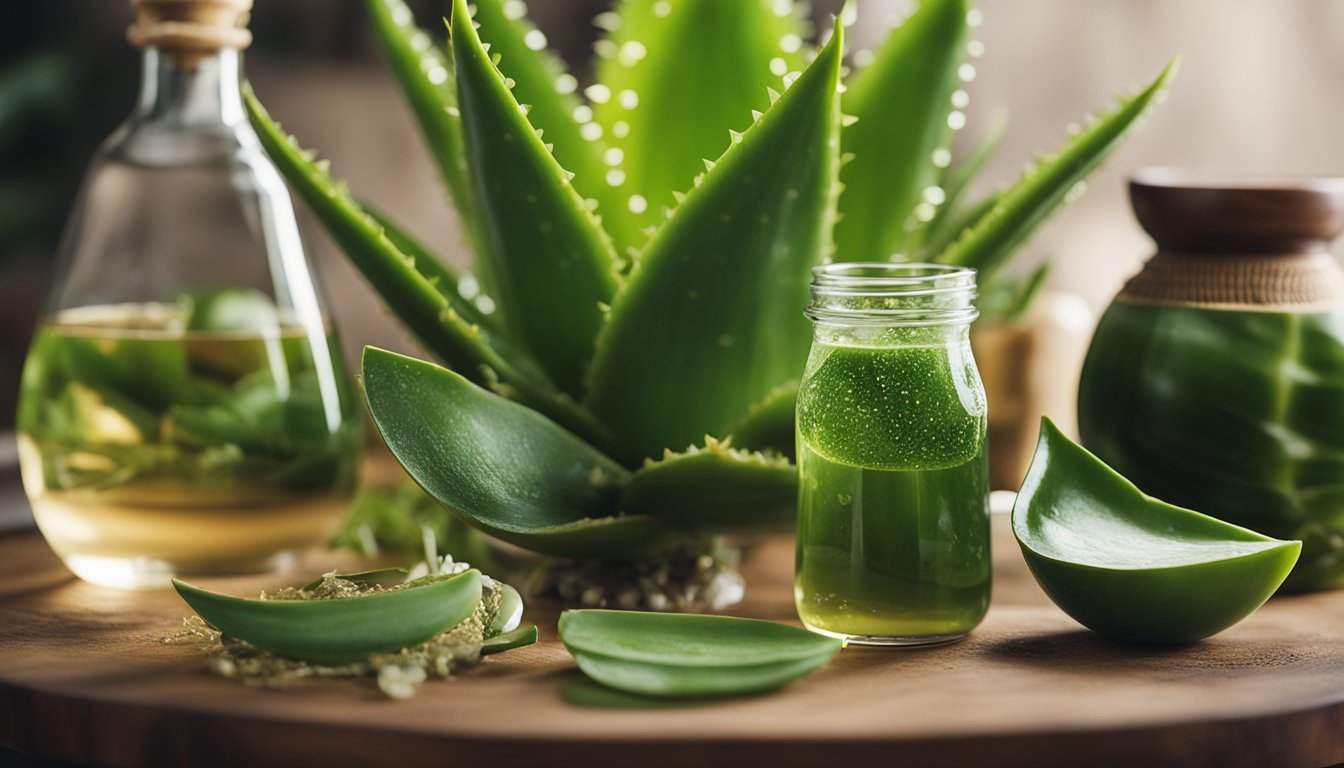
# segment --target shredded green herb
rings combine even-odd
[[[380,690],[391,698],[404,699],[412,697],[420,685],[431,677],[449,679],[456,672],[476,664],[480,659],[487,628],[493,624],[499,611],[502,585],[488,577],[483,577],[482,599],[474,613],[456,626],[423,644],[394,653],[374,654],[364,663],[335,666],[326,666],[285,658],[224,635],[199,616],[184,617],[182,630],[162,639],[163,644],[198,646],[208,658],[208,668],[216,674],[256,687],[285,688],[306,678],[329,678],[374,677]],[[467,570],[469,566],[446,557],[434,572],[391,587],[348,580],[333,572],[324,575],[319,584],[311,588],[287,587],[271,593],[263,592],[260,597],[266,600],[333,600],[405,589],[448,578]]]

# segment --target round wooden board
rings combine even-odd
[[[891,765],[1324,765],[1344,760],[1344,592],[1275,599],[1246,622],[1209,641],[1178,649],[1147,649],[1112,645],[1083,630],[1051,605],[1031,580],[1001,516],[995,516],[996,594],[983,626],[961,644],[924,650],[846,649],[832,664],[776,693],[749,698],[661,708],[606,708],[569,702],[585,683],[554,634],[555,608],[528,608],[543,633],[540,645],[494,657],[452,681],[430,681],[412,701],[386,701],[369,681],[310,681],[283,692],[253,689],[206,673],[197,650],[159,642],[176,628],[187,609],[171,592],[122,593],[74,581],[35,533],[0,537],[0,741],[47,757],[111,765],[474,765],[482,762],[662,766],[736,765],[815,766],[878,760]],[[738,614],[793,623],[790,540],[781,537],[759,548],[745,566],[750,591]],[[300,575],[202,581],[213,588],[244,594],[298,580],[333,565],[335,555],[310,556]]]

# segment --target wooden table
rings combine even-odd
[[[1344,760],[1344,592],[1276,599],[1244,623],[1200,645],[1171,649],[1141,649],[1110,644],[1083,630],[1048,603],[1029,576],[1001,516],[996,518],[996,597],[986,622],[966,642],[927,650],[846,649],[833,663],[776,694],[690,706],[626,709],[576,705],[566,699],[585,684],[554,634],[555,608],[529,607],[529,617],[543,628],[540,645],[492,658],[453,681],[430,681],[412,701],[386,701],[369,681],[313,681],[284,692],[257,690],[206,673],[197,650],[158,642],[178,626],[186,607],[171,593],[122,593],[75,582],[34,533],[0,536],[0,741],[52,758],[114,765],[173,764],[245,766],[442,765],[475,764],[686,766],[711,765],[837,766],[866,760],[894,766],[937,765],[1324,765]],[[738,614],[791,622],[790,541],[766,543],[747,563],[748,597]],[[242,594],[302,578],[332,564],[332,554],[310,556],[301,575],[202,582]]]

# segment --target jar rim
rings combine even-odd
[[[973,321],[979,314],[974,302],[976,295],[976,270],[965,266],[914,262],[842,262],[813,267],[812,300],[804,313],[813,321],[825,323],[904,326],[926,326],[964,324]]]
[[[911,296],[950,293],[974,288],[976,270],[969,267],[931,263],[907,262],[842,262],[821,265],[813,268],[812,287],[829,293],[840,292],[844,295],[868,295],[860,292],[870,291],[872,295],[894,295]]]

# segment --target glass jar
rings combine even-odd
[[[1344,227],[1344,179],[1214,178],[1176,169],[1145,169],[1132,178],[1129,192],[1138,221],[1156,242],[1157,252],[1119,293],[1098,324],[1083,370],[1078,399],[1080,437],[1087,448],[1150,495],[1278,538],[1302,540],[1302,553],[1282,592],[1344,587],[1344,272],[1328,248]]]
[[[991,580],[986,443],[986,398],[969,342],[970,323],[977,317],[974,270],[937,264],[853,263],[816,267],[807,315],[814,322],[814,339],[797,401],[797,455],[799,478],[795,603],[800,619],[810,629],[863,645],[920,645],[956,641],[980,623],[988,607]]]
[[[247,122],[240,95],[240,48],[250,39],[241,25],[251,0],[137,1],[140,21],[129,37],[144,45],[142,90],[132,114],[95,155],[62,242],[57,270],[23,373],[17,418],[23,479],[37,523],[52,548],[77,575],[93,583],[121,587],[164,585],[176,574],[254,571],[282,565],[293,551],[323,541],[341,517],[355,478],[362,423],[330,320],[302,244],[288,192]],[[210,15],[187,18],[194,8]]]

